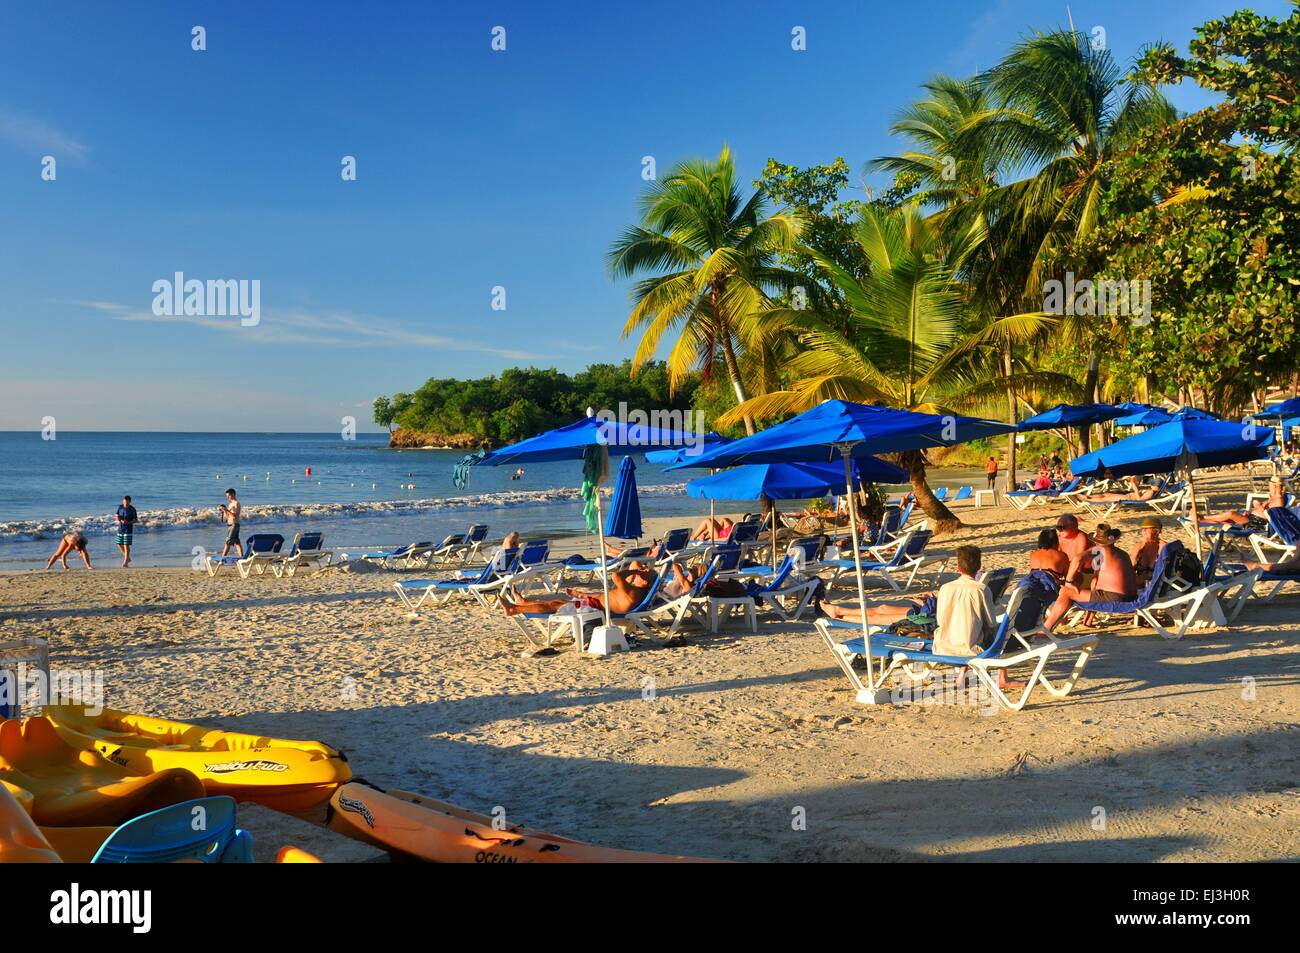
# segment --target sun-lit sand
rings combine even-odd
[[[1061,701],[1039,693],[1024,712],[986,714],[980,707],[860,706],[809,621],[691,637],[686,647],[664,648],[645,641],[631,655],[520,657],[524,642],[507,620],[465,602],[432,609],[414,622],[401,612],[391,587],[398,574],[333,572],[289,579],[210,577],[192,570],[17,572],[0,577],[0,639],[44,635],[58,667],[104,669],[109,706],[241,730],[322,740],[345,749],[359,778],[422,792],[481,811],[503,806],[509,819],[605,845],[734,859],[1272,860],[1300,855],[1300,593],[1250,605],[1235,625],[1170,641],[1137,629],[1107,630],[1075,694]],[[1064,507],[1015,510],[961,508],[969,529],[937,541],[940,552],[969,541],[984,547],[986,567],[1024,566],[1032,537]],[[1204,480],[1217,504],[1240,505],[1245,478],[1235,474]],[[1131,548],[1140,513],[1112,523],[1133,531],[1120,542]],[[566,541],[560,552],[596,548],[590,539]],[[650,521],[648,535],[663,533],[666,521]]]

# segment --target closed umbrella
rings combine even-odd
[[[642,535],[642,524],[633,459],[630,455],[624,457],[619,469],[617,480],[610,503],[608,516],[604,528],[604,535],[624,539],[636,539]]]

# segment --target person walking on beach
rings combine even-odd
[[[986,468],[987,488],[991,490],[996,489],[996,481],[999,470],[998,462],[994,456],[989,456]]]
[[[241,545],[239,529],[240,525],[241,504],[237,501],[236,492],[233,488],[228,488],[225,492],[228,503],[219,505],[218,509],[229,529],[221,555],[223,558],[228,555],[232,545],[238,554]]]
[[[133,532],[134,526],[138,520],[138,514],[132,504],[130,495],[126,495],[117,509],[116,514],[117,522],[116,543],[122,554],[122,568],[129,567],[131,561],[130,556],[130,550],[133,543]]]
[[[50,558],[45,568],[50,569],[56,560],[60,560],[64,571],[68,570],[67,558],[68,554],[74,551],[80,555],[88,570],[93,569],[87,550],[87,540],[85,536],[76,532],[70,532],[64,534],[56,551]]]

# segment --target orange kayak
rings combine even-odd
[[[38,826],[84,826],[117,825],[138,815],[204,795],[203,784],[192,772],[179,768],[137,774],[101,758],[96,752],[76,749],[63,740],[52,724],[43,718],[0,720],[0,780],[31,794],[30,814]]]
[[[384,791],[362,783],[352,782],[342,785],[331,797],[326,822],[331,829],[393,852],[421,860],[440,863],[653,863],[708,862],[701,859],[598,847],[564,837],[513,825],[496,830],[493,818],[412,793],[394,790]]]

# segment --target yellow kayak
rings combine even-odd
[[[252,801],[283,811],[302,811],[325,802],[339,785],[351,779],[351,772],[341,752],[319,742],[291,740],[225,731],[107,709],[96,715],[87,715],[82,709],[69,706],[50,706],[45,716],[67,743],[84,751],[94,751],[109,762],[139,773],[181,767],[198,777],[209,795],[227,794],[239,801]]]
[[[31,819],[30,810],[33,795],[22,789],[0,782],[0,863],[60,863],[61,859]]]
[[[68,744],[45,718],[0,720],[0,781],[7,782],[11,796],[16,788],[24,792],[31,817],[38,825],[55,826],[86,825],[116,825],[140,814],[203,795],[203,784],[192,774],[184,769],[146,770],[138,773]]]

